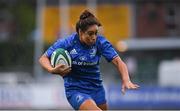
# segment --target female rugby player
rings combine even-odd
[[[104,37],[98,34],[98,29],[101,25],[97,18],[93,14],[86,9],[80,16],[79,20],[76,24],[76,32],[63,39],[58,40],[40,57],[39,61],[43,68],[49,72],[53,74],[58,74],[62,76],[64,80],[64,83],[66,95],[68,101],[75,110],[107,110],[107,105],[104,88],[102,84],[102,79],[101,81],[100,74],[99,63],[101,56],[105,57],[107,61],[112,62],[117,68],[122,79],[122,93],[125,93],[125,89],[135,89],[139,87],[137,84],[133,84],[130,79],[129,76],[126,64],[123,62],[109,41]],[[63,48],[69,52],[72,60],[72,67],[68,67],[61,64],[55,67],[51,67],[50,60],[51,54],[58,48]]]

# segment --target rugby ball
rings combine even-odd
[[[59,64],[63,64],[71,67],[71,63],[72,63],[70,55],[68,51],[62,48],[60,48],[56,49],[52,54],[51,57],[51,61],[50,61],[52,66],[54,67],[58,65]]]

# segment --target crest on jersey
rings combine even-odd
[[[95,47],[91,49],[90,52],[89,52],[91,57],[96,55],[97,49]]]

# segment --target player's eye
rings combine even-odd
[[[89,36],[93,36],[93,35],[97,36],[98,32],[99,31],[88,31],[87,34]]]

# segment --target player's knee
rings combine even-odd
[[[105,111],[109,108],[108,107],[106,103],[104,104],[98,105],[98,106],[101,110]]]
[[[96,104],[92,99],[87,99],[89,100],[86,100],[80,105],[79,110],[91,110],[102,111]]]

